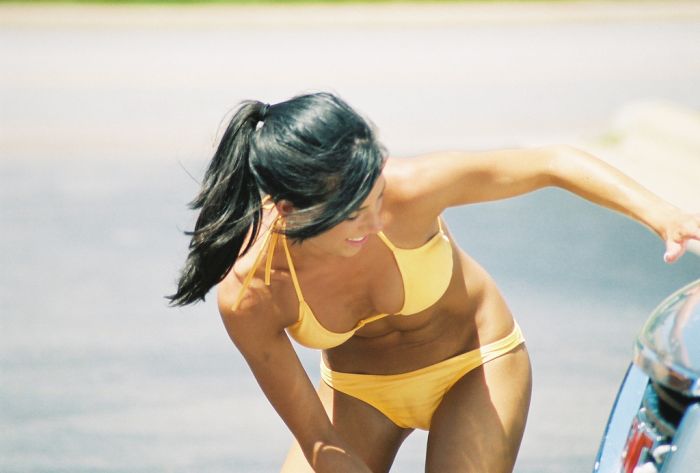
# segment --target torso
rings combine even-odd
[[[409,315],[391,315],[365,325],[343,344],[324,351],[327,364],[332,370],[357,373],[392,374],[421,368],[495,340],[509,333],[512,328],[512,316],[490,277],[479,265],[458,248],[446,229],[453,249],[452,279],[443,296],[424,311]],[[359,320],[381,313],[396,313],[401,309],[404,299],[402,278],[391,250],[374,234],[360,253],[352,257],[325,260],[323,264],[310,264],[295,257],[295,245],[289,246],[304,297],[322,326],[333,332],[345,332],[355,327]],[[283,251],[275,251],[270,286],[262,284],[262,267],[258,271],[249,290],[256,294],[248,303],[270,305],[264,312],[278,317],[280,327],[288,327],[297,321],[299,304],[290,276]],[[384,207],[386,215],[384,233],[398,246],[405,248],[420,247],[438,231],[436,219],[428,220],[422,225],[413,218],[402,218],[401,208],[392,208],[390,199],[386,199]],[[250,251],[237,261],[233,271],[222,281],[219,290],[231,294],[238,294],[243,279],[253,266],[256,257],[263,248],[259,238]],[[270,225],[276,216],[274,208],[264,216],[264,227]]]
[[[408,316],[390,316],[367,325],[360,330],[347,343],[324,352],[328,366],[335,370],[345,372],[383,374],[394,374],[421,368],[473,349],[502,337],[512,329],[512,316],[490,277],[480,266],[453,243],[453,247],[456,253],[453,278],[446,292],[438,302],[422,312]]]

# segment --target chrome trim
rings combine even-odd
[[[638,342],[635,348],[634,363],[652,378],[669,388],[689,396],[700,396],[700,382],[697,377],[697,373],[675,366],[669,366],[664,362],[663,358],[659,356],[653,351]]]
[[[652,383],[650,383],[645,393],[642,403],[644,410],[644,414],[646,418],[654,427],[659,434],[669,438],[672,438],[676,431],[677,426],[663,417],[661,413],[660,406],[662,401],[659,398],[658,394],[654,388]]]
[[[631,364],[624,378],[612,408],[593,468],[593,473],[619,473],[622,465],[622,456],[629,433],[631,421],[637,414],[641,406],[643,397],[649,382],[649,377],[635,365]]]
[[[653,379],[667,387],[687,396],[695,397],[700,396],[700,278],[692,283],[679,290],[666,299],[654,310],[644,326],[635,344],[634,363]]]
[[[638,460],[638,466],[648,463],[647,455],[653,457],[653,452],[658,448],[667,445],[671,438],[658,430],[658,425],[653,417],[649,415],[651,413],[649,409],[642,408],[637,415],[637,419],[639,422],[637,429],[653,442],[649,450],[643,450]],[[649,395],[649,392],[645,393],[645,397]],[[649,391],[649,386],[646,391]]]
[[[673,449],[668,455],[667,459],[662,466],[661,473],[696,472],[700,467],[700,425],[700,404],[693,404],[687,411],[679,427],[676,435],[673,440]]]

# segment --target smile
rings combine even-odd
[[[368,235],[365,235],[365,236],[357,238],[349,238],[346,240],[350,243],[355,244],[361,244],[365,243],[368,238]]]

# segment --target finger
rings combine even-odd
[[[679,259],[686,251],[687,241],[685,240],[679,243],[674,240],[667,240],[666,245],[666,251],[664,255],[664,261],[667,263],[673,263]]]

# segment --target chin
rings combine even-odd
[[[358,247],[351,246],[346,244],[342,250],[340,255],[347,257],[351,257],[355,256],[360,253],[363,250],[364,246]]]
[[[342,256],[350,258],[355,256],[361,252],[361,249],[349,249],[345,251]]]

